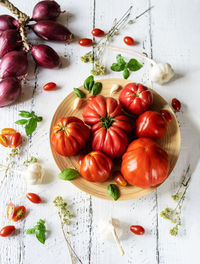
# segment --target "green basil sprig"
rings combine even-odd
[[[46,235],[45,233],[47,232],[45,224],[45,221],[41,219],[40,219],[34,227],[27,230],[26,233],[27,234],[35,234],[37,239],[38,239],[38,241],[42,243],[43,244],[44,244],[46,239]]]
[[[75,88],[73,89],[75,93],[77,96],[78,97],[80,98],[84,98],[85,97],[85,93],[81,90],[77,88]]]
[[[71,168],[67,168],[69,169],[66,169],[59,173],[58,178],[64,180],[69,181],[74,179],[78,177],[79,176],[79,172],[76,170]]]
[[[84,82],[84,88],[88,91],[90,92],[91,91],[94,84],[94,78],[91,74],[91,76],[87,77],[85,81]]]
[[[130,59],[128,63],[126,63],[124,59],[121,55],[122,54],[118,54],[116,57],[117,62],[112,64],[111,69],[113,71],[114,71],[118,72],[123,71],[123,75],[124,79],[127,79],[130,75],[130,71],[138,71],[139,69],[143,67],[136,59]]]
[[[93,85],[92,90],[92,95],[95,96],[99,94],[101,92],[102,88],[102,83],[101,82],[97,82]]]
[[[107,187],[107,191],[108,195],[112,197],[115,201],[118,200],[119,196],[120,196],[119,191],[119,189],[117,185],[113,184],[109,184]]]

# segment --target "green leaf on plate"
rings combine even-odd
[[[59,173],[58,178],[60,179],[69,181],[74,179],[78,177],[79,176],[79,172],[76,170],[71,168],[67,168],[69,169],[66,169]]]
[[[119,198],[119,189],[117,185],[113,184],[109,184],[107,187],[107,191],[108,195],[112,197],[115,201]]]
[[[102,88],[102,83],[101,82],[97,82],[93,85],[92,90],[92,96],[96,96],[97,95],[101,92]]]

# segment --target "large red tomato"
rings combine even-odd
[[[80,169],[80,173],[82,177],[91,182],[103,182],[107,180],[110,175],[112,167],[113,167],[113,163],[111,159],[103,153],[99,151],[93,151],[84,156],[81,161]]]
[[[120,102],[127,111],[133,114],[139,115],[140,114],[147,110],[153,103],[153,96],[150,90],[146,87],[141,84],[131,83],[129,83],[124,87],[120,93],[119,100]]]
[[[167,153],[153,140],[148,138],[141,138],[133,141],[128,147],[126,153],[122,156],[122,162],[121,171],[124,177],[128,182],[129,184],[143,188],[148,188],[153,187],[163,182],[167,177],[169,170],[170,166],[169,157]]]
[[[51,142],[53,145],[57,153],[64,156],[69,156],[76,155],[84,146],[86,142],[90,135],[90,130],[83,122],[83,121],[78,118],[71,116],[73,117],[68,117],[59,119],[53,128],[53,130],[51,134]]]
[[[143,137],[159,139],[163,137],[165,135],[167,126],[167,123],[165,119],[160,113],[153,111],[147,111],[145,112],[139,116],[136,122],[136,135],[139,137]]]
[[[112,158],[120,157],[125,151],[128,144],[128,138],[127,133],[130,133],[132,129],[130,122],[127,116],[121,111],[122,105],[117,103],[116,99],[109,97],[105,97],[101,95],[98,95],[90,101],[83,111],[83,116],[85,123],[91,125],[93,134],[92,142],[92,146],[93,150],[97,150],[102,151],[108,155]]]

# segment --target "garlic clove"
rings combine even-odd
[[[110,91],[110,95],[115,94],[121,90],[122,88],[122,86],[118,84],[113,84]]]
[[[156,83],[161,84],[161,85],[168,82],[175,74],[175,73],[172,67],[169,63],[154,63],[150,69],[150,72],[149,72],[151,80]]]
[[[82,107],[84,99],[80,98],[77,97],[74,101],[73,108],[73,110],[78,110]]]
[[[33,163],[29,165],[25,173],[24,174],[26,180],[28,184],[34,185],[35,184],[39,184],[41,183],[44,176],[45,171],[44,170],[42,166],[38,163]]]

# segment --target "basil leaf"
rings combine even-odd
[[[90,92],[91,91],[94,84],[94,79],[93,75],[89,76],[84,82],[84,88],[88,91]]]
[[[123,72],[123,77],[124,79],[128,79],[128,78],[130,75],[130,73],[128,69],[126,67]]]
[[[125,67],[126,63],[124,59],[121,54],[118,54],[116,57],[117,63],[121,65],[124,65]]]
[[[97,82],[93,85],[92,90],[92,95],[95,96],[99,94],[101,92],[102,88],[102,83],[101,82]]]
[[[82,98],[86,97],[85,96],[85,93],[79,89],[77,88],[75,88],[73,89],[77,97]]]
[[[111,70],[114,71],[119,72],[123,70],[124,70],[125,66],[126,65],[115,63],[113,63],[111,67]]]
[[[26,234],[35,234],[35,228],[30,228],[32,229],[28,229],[26,232]]]
[[[35,130],[37,127],[37,123],[36,119],[32,118],[31,119],[30,118],[25,126],[26,135],[28,136],[32,134]]]
[[[36,236],[38,240],[39,241],[43,244],[44,244],[46,239],[45,232],[44,231],[40,231],[36,233]]]
[[[109,184],[107,187],[107,191],[108,195],[112,197],[115,201],[119,198],[119,190],[118,186],[117,186],[114,184]]]
[[[22,125],[26,124],[26,123],[29,121],[25,119],[21,119],[17,121],[16,120],[15,124]]]
[[[127,66],[129,69],[129,70],[133,71],[137,71],[141,68],[144,67],[135,59],[130,59],[127,65]]]
[[[37,122],[41,122],[43,119],[41,116],[37,117],[39,116],[34,116],[34,118]]]
[[[19,116],[27,118],[33,117],[34,115],[33,111],[32,113],[31,113],[27,111],[22,111],[24,110],[20,111],[19,112]]]
[[[69,181],[74,179],[78,177],[79,176],[79,172],[77,170],[70,168],[68,169],[66,169],[59,173],[58,178],[64,180],[69,180]]]

